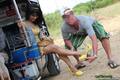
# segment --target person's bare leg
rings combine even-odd
[[[101,41],[104,49],[107,55],[108,61],[108,66],[112,68],[113,70],[113,68],[117,68],[119,65],[120,67],[120,65],[116,64],[112,59],[112,57],[110,45],[109,39],[104,39]]]
[[[108,60],[111,60],[112,56],[111,51],[109,39],[103,39],[101,42],[104,49],[107,55]]]
[[[80,53],[77,51],[73,51],[59,47],[59,46],[52,44],[48,45],[48,46],[44,48],[44,51],[46,54],[51,52],[55,52],[57,54],[61,55],[65,55],[72,56],[70,55],[74,56],[72,55],[78,55],[79,57]]]
[[[62,59],[68,66],[73,73],[77,72],[78,71],[73,65],[68,57],[64,55],[65,56],[59,55],[60,59]]]

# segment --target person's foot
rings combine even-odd
[[[68,68],[69,70],[73,75],[78,76],[84,75],[83,74],[83,72],[82,71],[75,69],[77,68],[71,68],[71,70],[69,66]]]
[[[75,65],[76,70],[77,69],[80,69],[85,67],[87,66],[83,63],[81,62]]]
[[[114,61],[110,61],[109,60],[108,65],[111,69],[117,68],[119,65],[120,67],[120,65],[116,64]]]
[[[83,72],[79,70],[77,71],[74,73],[72,73],[76,76],[80,76],[83,75]]]

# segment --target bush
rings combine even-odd
[[[48,29],[50,33],[50,34],[54,35],[52,34],[57,34],[55,35],[59,34],[59,31],[56,29],[59,29],[61,25],[61,20],[62,22],[60,14],[58,13],[60,12],[56,12],[45,16],[45,20],[48,27]]]
[[[87,13],[91,11],[91,8],[90,8],[88,3],[85,3],[78,5],[75,7],[74,8],[74,12],[78,12],[79,13],[83,12],[87,12]]]
[[[100,8],[104,7],[113,3],[113,0],[97,0],[95,1],[96,5],[95,3],[95,8]]]
[[[95,9],[104,7],[108,5],[113,4],[115,2],[120,1],[118,0],[96,0],[94,1],[90,1],[86,3],[78,4],[78,5],[74,7],[74,10],[76,14],[80,14],[82,12],[86,12],[87,13]]]

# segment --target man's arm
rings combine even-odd
[[[71,41],[67,39],[64,39],[65,44],[69,49],[74,50],[74,48]]]
[[[90,37],[91,41],[92,39],[92,43],[93,51],[94,55],[97,55],[98,49],[97,39],[95,34],[91,36]]]
[[[85,25],[85,30],[87,31],[88,35],[92,41],[93,54],[96,55],[97,55],[97,51],[98,47],[97,40],[95,33],[95,32],[91,23],[89,23],[89,20],[88,20]]]

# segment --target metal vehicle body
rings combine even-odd
[[[24,33],[25,39],[23,39],[21,38],[21,34],[19,29],[17,25],[17,21],[20,20],[24,21],[25,19],[26,14],[26,10],[28,10],[32,8],[32,7],[36,7],[39,8],[39,17],[40,15],[39,22],[38,20],[41,29],[45,31],[46,36],[49,36],[49,32],[48,32],[46,24],[41,10],[40,5],[39,5],[37,0],[33,1],[34,0],[0,0],[0,28],[2,28],[6,37],[6,46],[7,44],[6,50],[8,54],[9,58],[9,60],[7,64],[9,70],[12,76],[12,80],[37,80],[37,78],[42,77],[44,76],[42,75],[44,71],[42,70],[45,68],[47,68],[49,75],[56,75],[60,73],[60,70],[58,58],[55,54],[49,54],[44,57],[45,63],[43,64],[39,63],[41,62],[43,58],[41,56],[40,50],[37,45],[37,43],[35,40],[35,39],[34,35],[30,29],[23,29]]]

